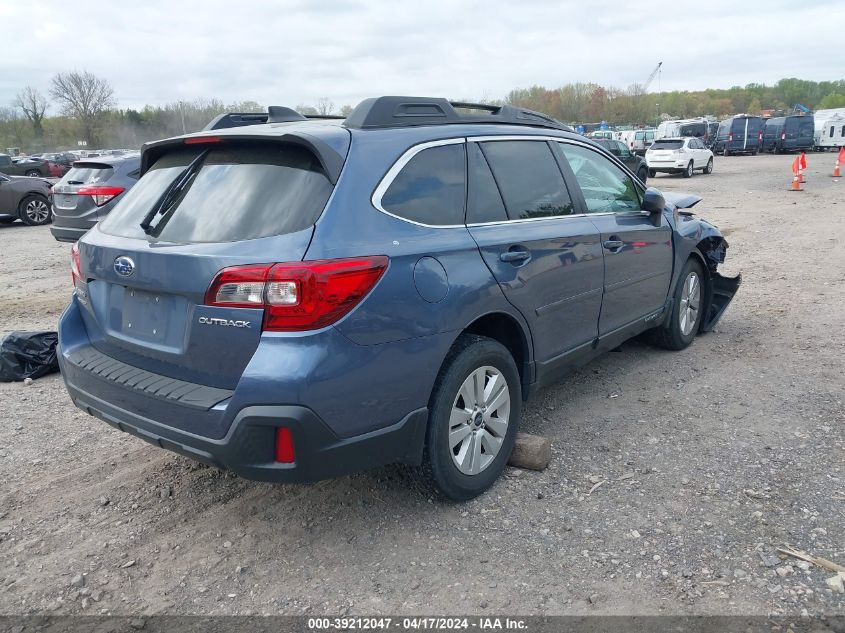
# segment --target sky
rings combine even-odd
[[[503,99],[512,88],[538,85],[553,87],[578,81],[621,87],[644,82],[660,60],[659,89],[692,90],[774,82],[786,76],[825,81],[845,78],[842,44],[845,8],[843,0],[709,0],[705,2],[636,0],[573,2],[549,0],[428,0],[424,2],[361,0],[138,1],[62,0],[0,0],[0,40],[6,52],[0,56],[0,107],[9,105],[26,84],[48,93],[51,76],[68,70],[88,70],[112,83],[118,108],[132,108],[200,98],[217,98],[227,102],[253,100],[263,105],[313,104],[325,96],[338,107],[378,95],[443,96],[454,99]],[[658,78],[649,90],[658,90]]]

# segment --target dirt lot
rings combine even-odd
[[[553,465],[543,473],[510,469],[491,492],[472,502],[456,506],[427,497],[396,467],[305,486],[269,485],[241,480],[145,444],[74,409],[57,374],[25,385],[0,384],[0,613],[372,614],[377,613],[653,614],[660,613],[755,614],[845,614],[845,595],[828,588],[829,572],[772,556],[783,543],[845,564],[845,362],[845,182],[829,178],[834,156],[812,154],[805,193],[788,193],[792,156],[718,157],[713,176],[659,176],[650,182],[658,188],[698,192],[705,198],[696,210],[723,228],[731,244],[725,271],[744,271],[744,285],[718,328],[678,354],[660,351],[633,340],[529,402],[523,430],[552,437]],[[53,328],[70,292],[69,245],[54,243],[47,228],[0,226],[0,335],[14,329]]]

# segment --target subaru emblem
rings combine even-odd
[[[126,256],[118,256],[114,262],[114,269],[116,273],[124,277],[128,277],[132,275],[135,269],[135,265],[132,259]]]

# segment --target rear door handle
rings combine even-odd
[[[510,250],[500,254],[500,261],[505,262],[513,263],[514,262],[522,262],[528,260],[530,257],[530,252],[523,250]]]
[[[605,249],[613,251],[621,249],[624,245],[623,241],[616,239],[610,239],[612,240],[607,240],[603,242],[603,246]]]

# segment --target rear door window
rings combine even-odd
[[[434,226],[464,225],[466,189],[466,156],[463,142],[424,149],[412,157],[391,183],[381,199],[381,208],[392,214],[411,221]]]
[[[332,186],[316,157],[307,149],[289,144],[267,143],[243,143],[245,144],[210,146],[196,175],[177,197],[164,214],[152,218],[152,234],[147,236],[140,227],[141,222],[190,163],[207,148],[194,146],[164,154],[125,195],[115,208],[100,224],[101,231],[113,235],[178,243],[222,242],[239,241],[295,232],[312,226],[322,211],[332,190]]]
[[[573,204],[559,168],[546,141],[527,141],[495,141],[480,143],[501,193],[510,220],[569,215],[573,213]]]

